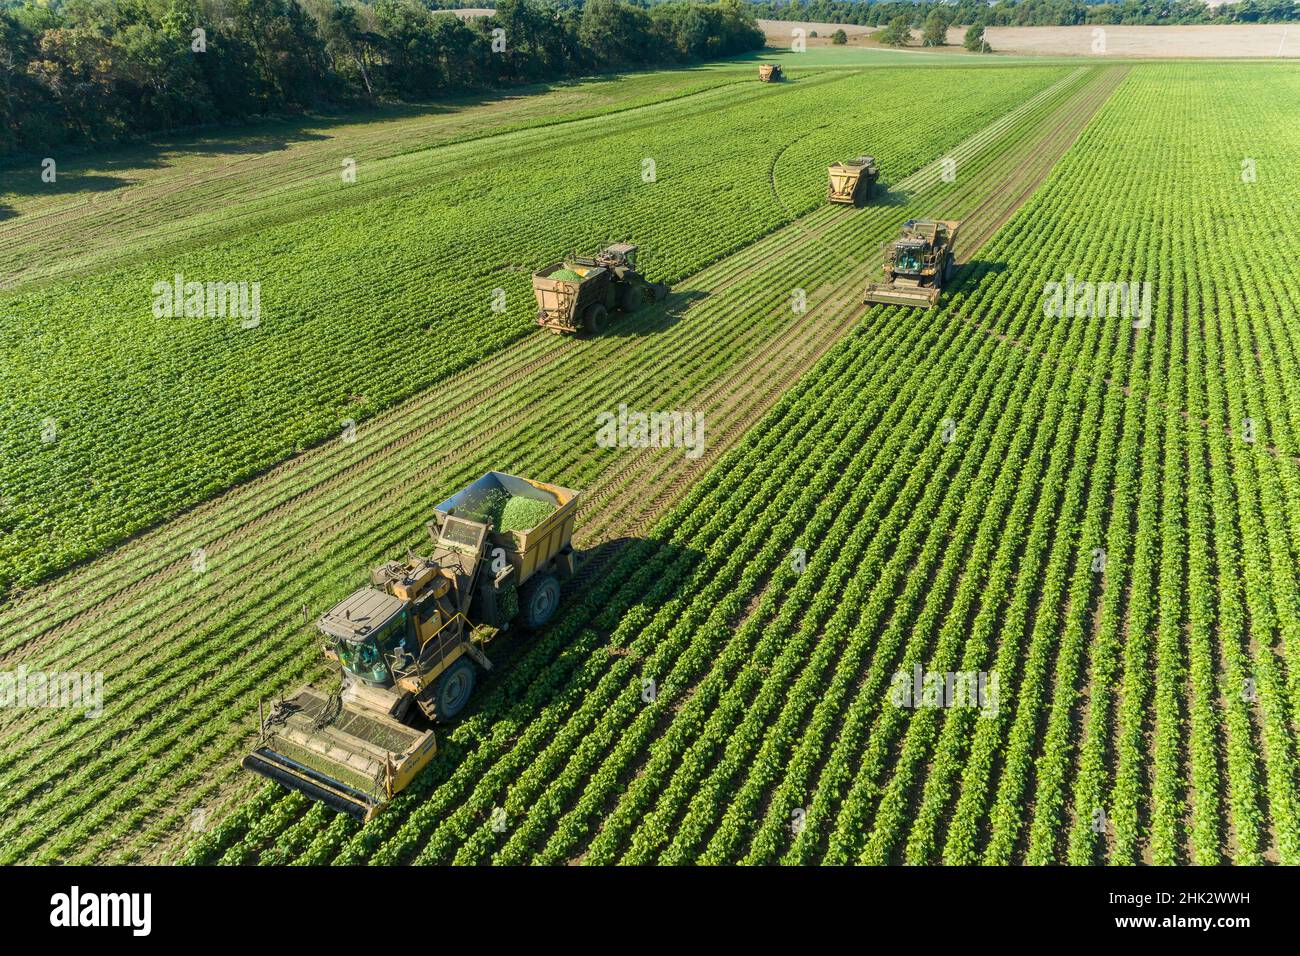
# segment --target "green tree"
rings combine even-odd
[[[972,26],[967,29],[964,40],[964,46],[968,51],[983,53],[988,53],[992,51],[991,47],[987,42],[984,35],[985,27],[977,24]]]
[[[941,46],[946,44],[946,38],[949,25],[948,21],[941,11],[937,10],[931,12],[925,22],[922,35],[922,46]]]
[[[842,29],[837,29],[831,36],[831,42],[836,45],[843,45],[847,44],[847,33]]]
[[[909,43],[911,26],[909,18],[905,15],[899,15],[891,19],[886,27],[878,34],[880,42],[887,45],[897,47],[905,46]]]

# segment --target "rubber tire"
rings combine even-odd
[[[598,334],[604,322],[608,312],[603,304],[593,304],[587,311],[584,317],[583,327],[587,334],[592,335]]]
[[[624,283],[618,292],[618,307],[624,312],[629,314],[634,313],[643,301],[643,294],[641,285],[630,283]]]
[[[560,602],[560,585],[553,574],[543,573],[534,576],[524,587],[520,596],[520,619],[526,629],[537,630],[544,626],[553,616]]]
[[[464,708],[472,695],[476,677],[475,665],[466,657],[461,657],[437,678],[433,692],[433,699],[437,721],[445,721],[455,718]]]
[[[655,303],[664,301],[667,297],[669,290],[667,285],[660,283],[653,284],[653,294]]]

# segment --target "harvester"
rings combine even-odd
[[[573,256],[560,262],[553,263],[533,274],[532,283],[538,306],[537,324],[558,333],[585,332],[596,335],[611,310],[632,313],[643,304],[662,301],[668,295],[668,286],[649,282],[636,268],[637,245],[616,242],[592,257]]]
[[[784,75],[780,65],[764,63],[759,65],[758,70],[758,75],[761,82],[779,82],[784,80]]]
[[[829,166],[828,201],[841,204],[858,205],[871,198],[879,173],[874,157],[863,155],[842,163],[835,163]]]
[[[309,684],[275,705],[264,718],[259,704],[260,732],[256,747],[242,760],[243,767],[366,821],[411,782],[436,753],[436,736],[428,724],[450,720],[463,710],[473,690],[477,669],[492,669],[484,649],[496,635],[515,624],[536,630],[552,617],[560,598],[559,579],[573,576],[576,563],[571,541],[579,494],[566,488],[492,471],[435,507],[436,520],[427,525],[434,543],[428,557],[408,553],[407,561],[389,561],[372,571],[370,586],[361,588],[317,619],[316,628],[325,638],[324,655],[342,669],[341,688],[331,692]]]
[[[903,225],[900,238],[888,245],[884,266],[885,282],[868,284],[864,299],[868,303],[884,303],[932,308],[937,304],[943,287],[955,271],[953,252],[959,221],[910,220]]]

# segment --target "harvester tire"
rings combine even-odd
[[[547,572],[535,576],[525,585],[521,594],[521,606],[522,622],[525,628],[532,630],[540,629],[550,620],[559,604],[560,596],[560,587],[556,578]]]
[[[634,313],[643,301],[643,294],[640,286],[632,283],[626,283],[620,288],[618,296],[618,306],[624,313]]]
[[[667,285],[660,283],[653,284],[653,294],[655,302],[661,302],[667,298],[668,292],[669,290]]]
[[[444,721],[452,719],[462,711],[470,699],[474,688],[476,673],[473,663],[466,657],[461,657],[437,678],[433,691],[433,703],[436,721]]]
[[[587,311],[584,317],[584,328],[587,333],[591,335],[598,334],[605,320],[607,313],[605,306],[601,304],[594,304]]]

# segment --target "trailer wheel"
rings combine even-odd
[[[437,720],[442,721],[452,719],[464,709],[473,691],[476,675],[474,666],[468,658],[461,657],[437,678],[433,694],[433,703]]]
[[[593,335],[598,334],[607,314],[605,306],[601,304],[594,304],[587,311],[584,318],[584,328],[587,333]]]
[[[526,584],[521,595],[521,608],[524,626],[531,630],[537,630],[544,626],[554,614],[560,599],[560,587],[555,577],[547,572],[535,576]]]

